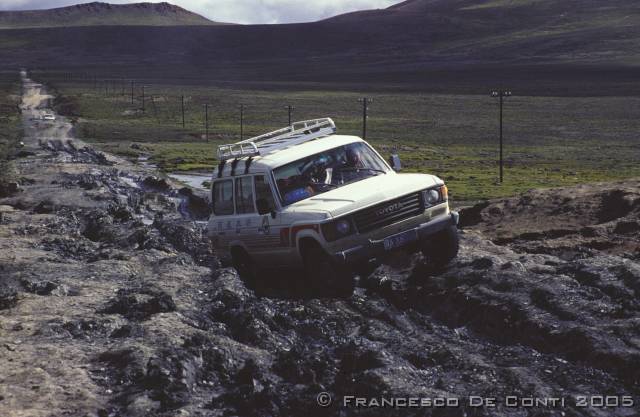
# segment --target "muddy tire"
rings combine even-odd
[[[341,296],[350,296],[354,289],[354,276],[347,268],[333,261],[327,253],[317,244],[309,244],[304,250],[302,255],[304,264],[305,282],[307,289],[316,293],[326,294],[327,292]]]
[[[423,245],[422,253],[433,265],[441,267],[446,265],[457,256],[459,249],[459,241],[458,232],[456,226],[450,226],[436,234]]]

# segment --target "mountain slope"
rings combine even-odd
[[[330,18],[325,21],[335,24],[358,24],[359,28],[374,33],[393,33],[393,39],[387,38],[383,41],[432,57],[462,59],[518,62],[522,60],[603,63],[617,62],[627,64],[640,63],[640,3],[634,0],[409,0],[382,10],[355,12]]]
[[[80,26],[119,26],[123,25],[150,26],[206,25],[217,24],[201,16],[166,2],[160,3],[146,3],[124,4],[120,5],[96,2],[45,10],[15,11],[0,11],[0,29],[59,27]]]

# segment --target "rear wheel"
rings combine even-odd
[[[232,265],[236,270],[241,278],[252,285],[256,283],[255,282],[257,277],[257,271],[255,266],[250,256],[244,249],[238,248],[233,248],[231,255]]]
[[[432,236],[423,246],[422,252],[428,260],[437,266],[445,266],[456,257],[459,251],[459,240],[457,228],[456,226],[450,226]]]
[[[354,278],[352,273],[344,266],[337,263],[316,243],[310,243],[304,249],[302,254],[304,263],[305,279],[308,288],[315,292],[320,292],[324,293],[328,290],[343,296],[349,296],[353,292],[354,286]]]

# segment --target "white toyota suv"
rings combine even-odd
[[[337,135],[334,122],[327,118],[295,123],[283,129],[233,144],[220,146],[218,150],[219,164],[213,174],[211,192],[213,211],[207,227],[208,233],[220,257],[229,260],[242,276],[255,279],[259,271],[268,268],[304,268],[307,284],[314,287],[330,285],[342,289],[352,288],[354,272],[394,250],[422,251],[430,261],[444,266],[458,254],[457,213],[449,210],[447,188],[439,177],[423,174],[398,174],[366,141],[354,136]]]

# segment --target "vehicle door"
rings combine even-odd
[[[256,205],[258,200],[263,199],[274,211],[259,216],[259,225],[257,231],[257,235],[254,244],[257,247],[255,260],[265,265],[275,266],[288,265],[291,251],[288,233],[289,229],[283,218],[275,199],[272,185],[267,175],[255,175],[254,180],[254,185]]]
[[[216,241],[216,247],[228,249],[231,242],[235,237],[233,234],[234,230],[234,225],[233,221],[234,217],[234,194],[233,179],[228,179],[218,180],[214,181],[212,188],[212,197],[213,215],[210,221],[210,234]]]
[[[232,245],[238,245],[244,247],[251,257],[255,259],[257,253],[261,248],[257,240],[260,223],[260,217],[257,212],[255,204],[255,200],[254,179],[253,175],[237,176],[234,179],[235,215],[233,221],[233,230],[232,234],[234,237]]]

